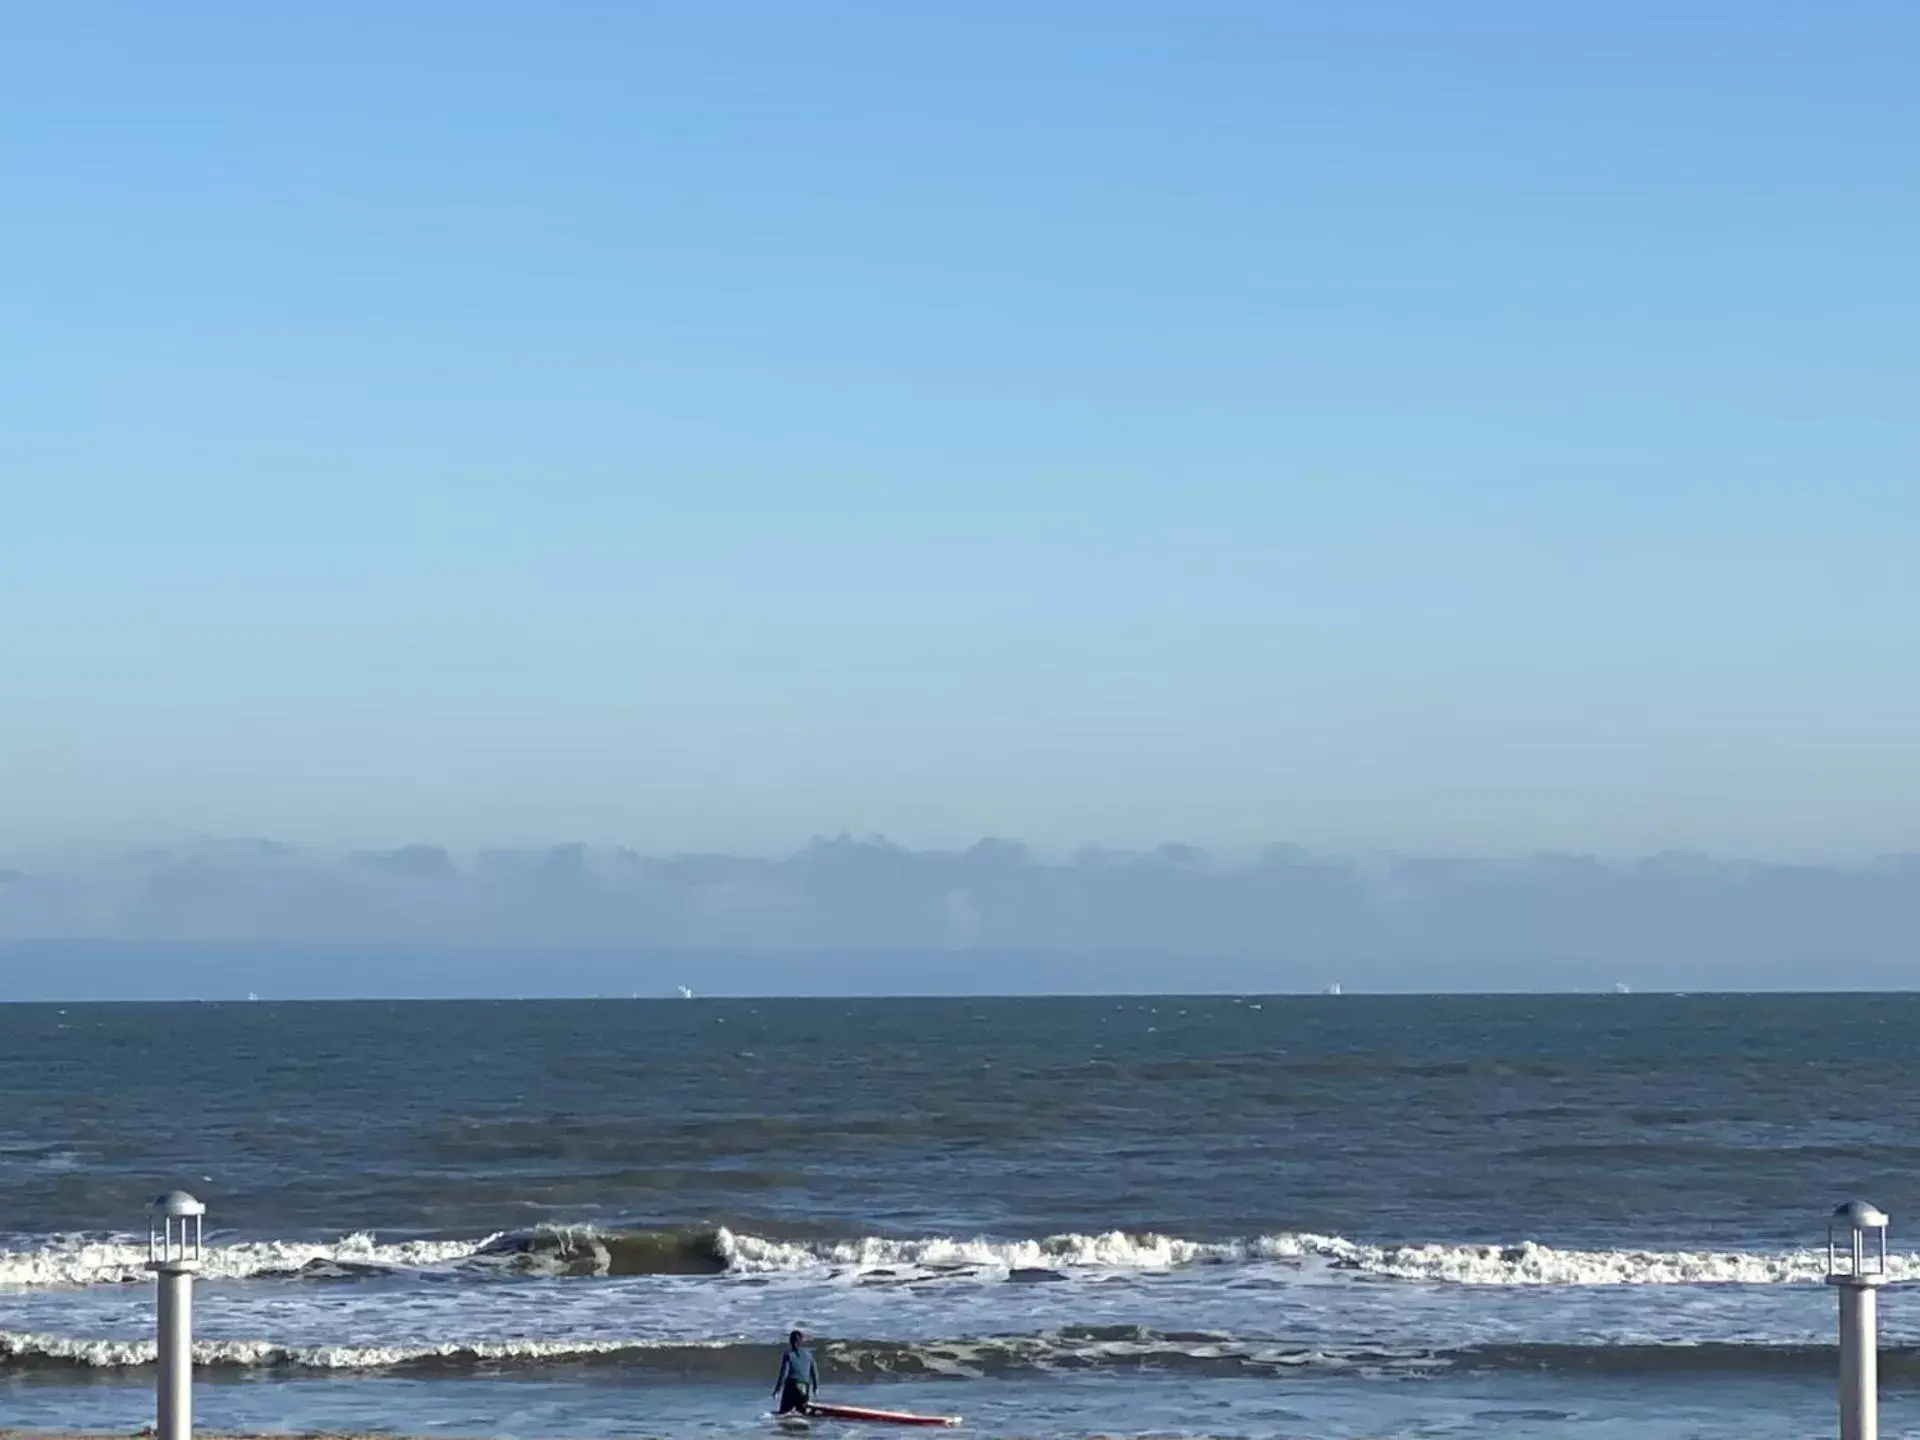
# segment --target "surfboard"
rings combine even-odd
[[[808,1415],[813,1418],[821,1418],[927,1427],[954,1427],[961,1424],[961,1416],[935,1416],[816,1402],[808,1406]]]

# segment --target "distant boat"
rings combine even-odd
[[[692,990],[683,984],[677,987],[680,998],[689,1000],[694,998]]]
[[[1341,986],[1338,982],[1334,982],[1325,987],[1322,993],[1329,996],[1338,996],[1342,994],[1342,990]]]
[[[1624,982],[1616,982],[1613,988],[1615,994],[1625,995],[1631,993],[1630,986]]]
[[[259,997],[256,992],[249,991],[247,995],[247,1001],[258,1001]]]

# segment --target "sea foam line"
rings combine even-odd
[[[288,1368],[322,1370],[379,1370],[439,1361],[454,1363],[527,1362],[579,1359],[666,1348],[681,1349],[720,1348],[728,1342],[668,1342],[620,1339],[526,1340],[483,1340],[386,1346],[290,1345],[262,1340],[202,1340],[192,1345],[195,1366],[219,1368]],[[0,1332],[0,1364],[42,1363],[99,1369],[133,1368],[154,1363],[157,1351],[154,1340],[78,1338],[43,1334]]]
[[[380,1243],[372,1234],[356,1233],[328,1243],[262,1241],[210,1246],[205,1249],[201,1276],[213,1279],[243,1279],[266,1275],[290,1275],[318,1265],[385,1270],[438,1268],[474,1257],[498,1239],[497,1235],[471,1240]],[[0,1287],[69,1287],[148,1280],[146,1243],[129,1240],[74,1237],[31,1249],[0,1250]]]
[[[1065,1327],[1048,1332],[913,1342],[853,1339],[825,1347],[830,1370],[844,1378],[984,1378],[1000,1375],[1146,1369],[1211,1376],[1276,1375],[1304,1371],[1421,1375],[1439,1370],[1569,1370],[1625,1373],[1831,1371],[1833,1346],[1799,1341],[1596,1340],[1571,1343],[1470,1343],[1452,1348],[1378,1346],[1327,1347],[1221,1333],[1168,1334],[1135,1327]],[[602,1363],[675,1375],[765,1379],[768,1348],[739,1340],[563,1338],[468,1340],[367,1345],[292,1345],[259,1340],[201,1341],[194,1346],[195,1365],[206,1369],[350,1372],[451,1372]],[[0,1369],[115,1371],[153,1364],[153,1341],[0,1332]],[[1920,1349],[1895,1345],[1882,1348],[1884,1367],[1902,1377],[1920,1376]]]
[[[1225,1334],[1167,1335],[1136,1327],[1069,1327],[1040,1333],[915,1342],[857,1339],[832,1343],[824,1351],[831,1370],[840,1376],[977,1378],[1011,1372],[1155,1367],[1223,1373],[1354,1366],[1358,1363],[1433,1364],[1432,1353],[1365,1350],[1345,1354],[1265,1339],[1241,1339]],[[294,1345],[261,1340],[201,1340],[193,1346],[195,1366],[209,1369],[367,1371],[514,1368],[599,1361],[678,1373],[764,1377],[769,1353],[766,1344],[732,1339],[579,1338],[458,1340],[370,1345]],[[94,1338],[0,1332],[0,1369],[121,1370],[154,1364],[157,1346],[149,1339]]]
[[[1310,1233],[1281,1233],[1247,1240],[1197,1241],[1153,1233],[1070,1233],[1035,1239],[858,1237],[841,1240],[792,1241],[721,1229],[696,1232],[610,1232],[563,1227],[516,1235],[491,1235],[468,1240],[382,1242],[365,1233],[330,1242],[258,1241],[208,1247],[202,1274],[217,1280],[480,1268],[492,1273],[582,1276],[710,1273],[846,1281],[887,1275],[929,1281],[951,1278],[972,1281],[1176,1272],[1201,1266],[1306,1265],[1416,1282],[1477,1286],[1572,1286],[1767,1284],[1817,1282],[1825,1274],[1825,1251],[1754,1252],[1565,1249],[1531,1242],[1503,1245],[1417,1244],[1381,1245]],[[145,1245],[127,1240],[63,1237],[41,1247],[0,1251],[0,1288],[44,1288],[126,1283],[147,1279]],[[1889,1254],[1887,1275],[1894,1281],[1920,1280],[1920,1253]],[[681,1251],[703,1257],[700,1272],[685,1268]]]
[[[1282,1233],[1244,1241],[1199,1242],[1152,1234],[1068,1234],[1034,1241],[865,1239],[843,1242],[793,1243],[720,1232],[731,1266],[742,1271],[801,1271],[835,1266],[859,1273],[890,1269],[964,1269],[1011,1274],[1023,1270],[1172,1270],[1207,1264],[1237,1265],[1318,1260],[1335,1268],[1400,1279],[1464,1285],[1565,1286],[1764,1284],[1819,1281],[1826,1272],[1825,1251],[1801,1250],[1781,1253],[1562,1249],[1529,1241],[1510,1245],[1377,1245],[1311,1233]],[[1888,1255],[1888,1276],[1895,1280],[1920,1279],[1920,1254]]]

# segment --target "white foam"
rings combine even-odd
[[[1471,1285],[1582,1286],[1764,1284],[1818,1282],[1826,1275],[1826,1252],[1803,1250],[1775,1253],[1626,1250],[1565,1250],[1529,1242],[1513,1246],[1358,1246],[1340,1240],[1329,1253],[1355,1269],[1389,1277]],[[1920,1279],[1920,1254],[1889,1254],[1887,1273],[1892,1280]]]
[[[854,1281],[883,1272],[926,1280],[957,1274],[976,1280],[1002,1280],[1020,1271],[1049,1271],[1074,1276],[1169,1272],[1200,1265],[1298,1264],[1304,1262],[1402,1280],[1469,1286],[1568,1286],[1769,1284],[1815,1282],[1825,1275],[1825,1251],[1750,1252],[1562,1249],[1530,1242],[1504,1246],[1419,1244],[1381,1246],[1326,1235],[1286,1232],[1246,1240],[1202,1242],[1154,1233],[1068,1233],[1028,1240],[944,1237],[905,1239],[877,1237],[807,1242],[773,1239],[721,1229],[714,1240],[717,1252],[734,1274],[830,1275]],[[329,1242],[257,1241],[208,1248],[202,1274],[225,1281],[299,1270],[318,1261],[401,1271],[444,1268],[474,1257],[501,1238],[382,1243],[368,1233]],[[146,1244],[122,1238],[61,1237],[40,1248],[0,1251],[0,1288],[76,1287],[146,1280]],[[1888,1256],[1889,1279],[1920,1280],[1920,1253],[1895,1253]]]
[[[1739,1252],[1561,1249],[1532,1242],[1509,1245],[1369,1245],[1341,1237],[1306,1233],[1280,1233],[1245,1241],[1199,1242],[1156,1234],[1066,1234],[1030,1241],[940,1238],[913,1240],[866,1239],[812,1244],[769,1240],[722,1230],[719,1250],[734,1270],[752,1272],[839,1269],[856,1275],[880,1270],[967,1271],[988,1276],[1035,1268],[1059,1271],[1167,1271],[1200,1264],[1241,1264],[1319,1260],[1341,1269],[1407,1280],[1478,1286],[1580,1286],[1816,1283],[1825,1275],[1825,1251]],[[1920,1279],[1920,1254],[1888,1256],[1888,1276],[1895,1281]]]
[[[261,1340],[197,1340],[193,1347],[195,1365],[258,1368],[284,1367],[323,1370],[374,1370],[433,1360],[489,1362],[580,1358],[671,1345],[675,1348],[721,1348],[726,1341],[665,1342],[652,1340],[583,1338],[558,1340],[480,1340],[426,1344],[373,1346],[323,1345],[287,1345]],[[0,1360],[41,1359],[100,1369],[127,1368],[154,1363],[158,1348],[153,1340],[89,1339],[51,1335],[0,1332]]]
[[[1237,1244],[1208,1244],[1154,1234],[1130,1235],[1117,1230],[1093,1235],[1070,1233],[1034,1240],[1009,1241],[944,1237],[907,1240],[868,1237],[846,1241],[802,1243],[765,1239],[722,1229],[716,1247],[731,1269],[744,1272],[797,1271],[829,1267],[857,1272],[910,1269],[934,1272],[956,1269],[1008,1273],[1018,1270],[1167,1270],[1211,1259],[1228,1260],[1244,1258],[1245,1248]]]
[[[1300,1366],[1321,1358],[1305,1348],[1221,1335],[1162,1336],[1145,1330],[1125,1335],[1078,1335],[1054,1331],[1034,1335],[882,1346],[883,1355],[928,1373],[976,1377],[1007,1363],[1039,1369],[1166,1358],[1233,1362],[1272,1367]],[[724,1339],[678,1340],[584,1337],[560,1339],[483,1339],[388,1345],[297,1345],[258,1340],[202,1340],[192,1346],[196,1367],[336,1371],[372,1371],[442,1361],[458,1364],[504,1364],[570,1360],[666,1349],[720,1351],[738,1347],[740,1341]],[[153,1364],[157,1347],[151,1339],[100,1339],[0,1331],[0,1362],[40,1360],[102,1371]],[[869,1350],[860,1342],[852,1343],[853,1352]]]
[[[468,1258],[498,1237],[490,1236],[476,1240],[381,1243],[372,1235],[360,1233],[329,1243],[266,1241],[207,1247],[200,1274],[211,1279],[243,1279],[266,1273],[295,1271],[317,1261],[395,1269],[419,1269],[442,1266]],[[147,1280],[147,1248],[144,1241],[71,1237],[31,1250],[0,1250],[0,1287],[73,1287]]]

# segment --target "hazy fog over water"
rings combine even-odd
[[[1894,988],[1920,982],[1920,857],[1893,857],[1862,867],[1766,864],[1671,853],[1622,862],[1567,855],[1504,859],[1324,856],[1287,846],[1225,859],[1185,845],[1040,858],[1018,843],[987,840],[961,851],[914,851],[877,839],[820,840],[781,858],[643,854],[580,844],[456,855],[425,843],[387,851],[329,852],[258,841],[223,842],[5,870],[0,883],[0,998],[157,995],[668,994],[683,983],[703,993],[862,993],[1361,989]]]

